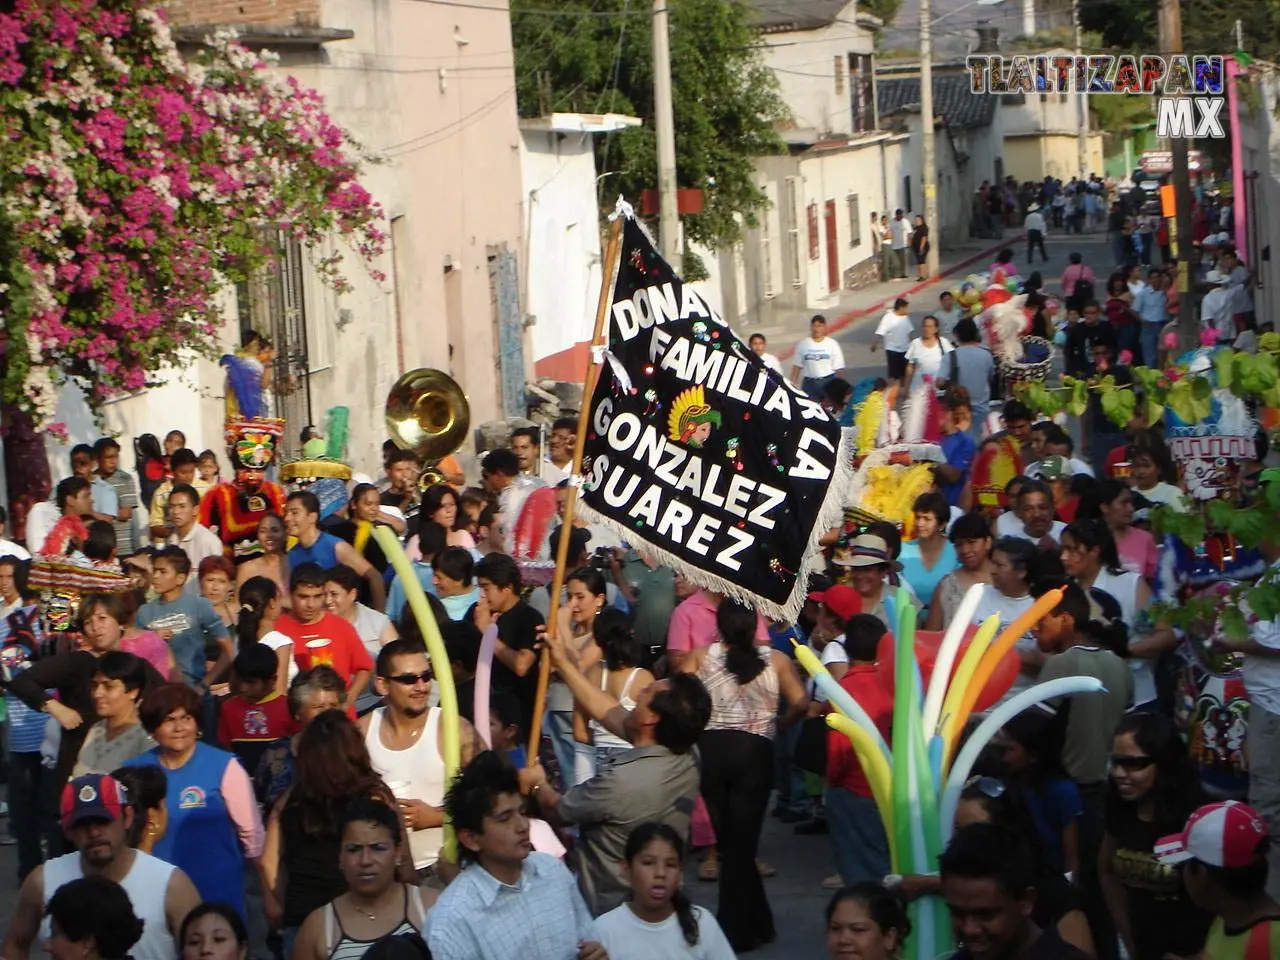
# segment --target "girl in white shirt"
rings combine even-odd
[[[636,827],[627,840],[623,870],[632,888],[631,900],[595,920],[595,929],[611,960],[734,960],[735,955],[715,918],[708,910],[692,904],[681,889],[685,844],[673,828],[664,823],[649,822]]]

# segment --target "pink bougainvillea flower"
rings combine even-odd
[[[9,340],[2,397],[26,409],[51,431],[60,385],[66,377],[79,382],[95,406],[121,392],[143,389],[152,370],[184,361],[192,350],[209,354],[217,349],[220,297],[226,287],[275,262],[277,229],[313,251],[334,237],[351,248],[376,280],[387,240],[381,208],[358,181],[364,155],[349,135],[329,117],[322,98],[292,77],[283,78],[227,35],[213,36],[196,56],[183,60],[156,0],[22,0],[0,15],[0,188],[7,202],[0,220],[0,306]],[[338,292],[351,289],[338,251],[311,257],[318,277]]]
[[[1162,344],[1165,349],[1171,351],[1176,350],[1179,345],[1179,339],[1176,332],[1170,332],[1163,335]]]
[[[1215,330],[1209,329],[1203,329],[1200,334],[1200,343],[1202,347],[1212,347],[1217,345],[1218,341],[1218,336]]]

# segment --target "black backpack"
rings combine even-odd
[[[1092,281],[1083,277],[1076,282],[1073,290],[1072,299],[1082,306],[1094,298],[1095,289]]]

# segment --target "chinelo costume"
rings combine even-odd
[[[228,355],[221,360],[227,374],[228,414],[224,434],[228,455],[235,469],[234,480],[217,484],[200,501],[200,523],[217,533],[223,544],[225,554],[239,564],[258,555],[262,551],[257,541],[257,526],[266,515],[283,513],[284,489],[265,478],[266,471],[275,462],[278,443],[286,424],[283,419],[260,416],[245,416],[246,412],[265,413],[264,391],[265,373],[261,362],[254,364],[241,355]]]

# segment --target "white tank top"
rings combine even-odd
[[[128,895],[135,915],[144,922],[144,930],[141,938],[129,952],[133,960],[172,960],[178,952],[165,915],[165,891],[176,867],[141,851],[134,851],[134,863],[120,885]],[[80,853],[71,853],[46,861],[43,865],[43,901],[46,906],[53,895],[60,887],[83,876]],[[41,937],[45,940],[51,936],[50,922],[47,916],[42,920]]]
[[[413,745],[403,750],[392,750],[382,743],[380,733],[385,707],[372,712],[366,738],[366,744],[374,769],[400,799],[416,799],[438,808],[443,805],[446,781],[444,764],[440,754],[439,735],[440,707],[431,707],[428,712],[423,732]],[[409,831],[409,845],[415,868],[419,870],[435,864],[443,839],[443,829],[438,827]]]
[[[591,720],[589,725],[592,735],[592,742],[597,747],[630,749],[634,745],[612,733],[596,720]],[[633,668],[628,676],[618,698],[618,703],[628,711],[634,710],[636,703],[631,694],[631,687],[640,668]],[[607,692],[609,673],[608,668],[603,668],[601,674],[601,690]]]

